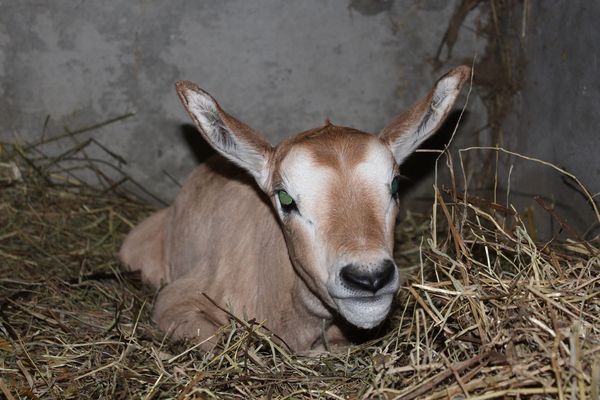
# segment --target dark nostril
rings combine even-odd
[[[393,279],[395,268],[393,261],[389,260],[385,260],[380,265],[375,268],[366,268],[354,264],[350,264],[342,268],[340,275],[345,284],[354,289],[376,292],[387,284]]]
[[[395,270],[395,265],[393,261],[389,259],[383,261],[376,271],[377,279],[376,284],[377,290],[389,283],[393,279]]]
[[[354,264],[350,264],[342,268],[340,274],[341,278],[346,285],[353,289],[364,290],[372,290],[373,282],[373,277],[368,273],[362,271],[360,267]]]

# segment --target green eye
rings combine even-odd
[[[287,192],[283,190],[279,190],[277,194],[278,194],[279,201],[283,208],[288,207],[289,207],[293,205],[294,204],[294,200],[293,199]]]
[[[399,180],[399,176],[395,176],[392,181],[390,186],[392,195],[395,196],[398,194],[400,185]]]

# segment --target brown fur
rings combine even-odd
[[[312,156],[315,162],[320,165],[336,169],[353,166],[364,160],[364,159],[369,142],[373,140],[373,135],[351,128],[335,126],[328,121],[324,126],[301,133],[283,142],[278,146],[274,157],[279,163],[289,153],[290,149],[297,146],[306,149]]]

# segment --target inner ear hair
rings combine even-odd
[[[177,81],[176,86],[177,92],[186,110],[205,140],[216,150],[231,161],[246,170],[254,177],[261,187],[265,186],[268,173],[268,160],[273,149],[271,145],[260,135],[248,126],[224,111],[212,96],[190,81]]]
[[[428,95],[423,98],[397,117],[380,132],[380,138],[390,146],[396,160],[400,164],[440,127],[450,112],[464,84],[471,75],[471,68],[467,66],[459,66],[440,78]]]

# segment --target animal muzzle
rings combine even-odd
[[[344,266],[332,276],[328,285],[328,289],[341,315],[349,322],[357,327],[369,329],[379,325],[388,315],[395,295],[400,285],[399,273],[392,259],[385,259],[377,263],[369,264],[350,263]]]

